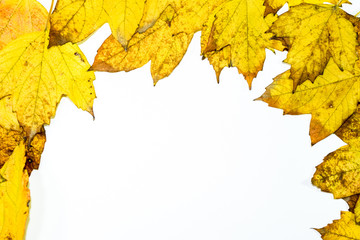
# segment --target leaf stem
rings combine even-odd
[[[54,4],[54,0],[51,0],[51,5],[49,11],[46,25],[45,30],[47,30],[49,25],[50,25],[50,18],[53,8]]]

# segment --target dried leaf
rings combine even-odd
[[[125,71],[130,71],[144,65],[151,60],[151,73],[155,84],[162,78],[169,76],[182,59],[185,53],[194,33],[201,29],[202,24],[207,18],[211,11],[217,6],[218,2],[214,1],[209,2],[203,0],[199,0],[183,6],[179,9],[174,9],[173,6],[168,6],[154,25],[143,33],[136,33],[130,41],[126,50],[118,43],[114,37],[110,36],[103,44],[98,51],[92,69],[98,71],[106,71],[110,72]]]
[[[341,219],[333,221],[333,223],[328,225],[325,227],[320,229],[316,229],[321,235],[323,240],[360,240],[360,225],[355,224],[355,216],[353,213],[349,212],[341,212]]]
[[[336,135],[349,145],[342,147],[326,156],[323,163],[318,166],[312,180],[312,183],[323,191],[330,192],[337,198],[351,197],[353,195],[360,194],[360,150],[359,152],[360,144],[360,131],[359,127],[360,121],[360,109],[358,108],[356,113],[353,114],[341,127],[336,133]],[[358,213],[358,205],[353,212]]]
[[[358,58],[356,50],[358,45],[356,32],[349,15],[337,6],[326,5],[302,4],[297,6],[291,7],[289,11],[281,15],[271,28],[271,32],[274,33],[276,38],[282,39],[287,45],[289,51],[285,62],[291,64],[291,73],[290,78],[293,79],[293,89],[308,80],[314,81],[318,75],[322,74],[331,57],[338,66],[340,69],[349,71],[353,73],[355,63]]]
[[[262,70],[265,59],[265,48],[277,49],[282,50],[282,44],[278,41],[270,39],[274,36],[270,33],[266,33],[271,25],[277,17],[271,14],[264,18],[265,7],[263,0],[233,0],[227,1],[215,10],[203,28],[201,40],[202,52],[203,56],[208,58],[210,62],[214,67],[219,82],[220,73],[224,67],[229,66],[237,67],[239,73],[243,74],[251,88],[252,79],[256,77],[259,71]]]
[[[0,160],[0,168],[8,161],[16,146],[17,146],[26,138],[25,134],[20,126],[18,122],[15,114],[12,109],[12,100],[10,96],[0,99]],[[42,128],[40,132],[36,134],[32,140],[26,145],[26,168],[29,175],[30,175],[33,169],[38,169],[40,162],[41,154],[43,151],[46,140],[45,134],[45,130]]]
[[[322,75],[318,76],[314,83],[308,81],[301,85],[293,93],[293,82],[290,78],[291,74],[289,70],[275,78],[273,83],[267,87],[266,91],[259,99],[267,102],[270,106],[283,109],[285,114],[290,114],[294,115],[303,114],[312,114],[310,126],[310,133],[312,145],[316,143],[333,133],[342,125],[344,121],[356,111],[357,105],[360,99],[359,90],[359,82],[360,72],[357,66],[355,75],[347,71],[341,71],[333,60],[330,60]]]

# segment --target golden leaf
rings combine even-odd
[[[8,95],[12,95],[12,110],[17,113],[18,121],[25,131],[27,136],[31,138],[42,128],[43,124],[49,124],[50,118],[54,116],[56,107],[62,96],[66,95],[80,108],[92,113],[92,106],[95,95],[92,82],[95,78],[93,72],[87,71],[90,67],[84,56],[78,46],[70,43],[48,49],[48,31],[43,32],[36,32],[23,35],[10,43],[0,52],[0,98]]]
[[[155,84],[162,78],[169,76],[182,59],[195,32],[199,30],[211,11],[217,6],[218,1],[213,1],[197,0],[199,1],[189,3],[176,10],[171,6],[167,7],[153,26],[143,33],[136,33],[131,39],[126,50],[119,44],[113,36],[110,36],[103,44],[98,51],[92,69],[98,71],[107,71],[111,72],[124,71],[129,71],[141,67],[151,60],[151,73]]]
[[[319,76],[314,83],[308,81],[298,87],[293,94],[293,82],[290,78],[291,74],[289,70],[275,78],[273,83],[267,87],[266,92],[259,98],[269,104],[269,106],[283,109],[285,114],[291,114],[295,115],[302,114],[312,114],[310,129],[311,142],[314,144],[333,133],[342,125],[344,121],[356,111],[358,101],[360,100],[359,91],[359,83],[360,71],[357,66],[355,75],[347,71],[341,71],[333,60],[330,60],[324,71],[324,74]]]
[[[322,239],[325,240],[360,240],[360,225],[357,225],[355,221],[355,216],[353,213],[349,212],[341,212],[341,217],[339,220],[335,220],[332,224],[329,224],[325,227],[320,229],[316,229],[321,235]]]
[[[265,57],[265,48],[274,48],[282,50],[282,44],[278,41],[270,39],[274,36],[270,33],[266,33],[271,25],[277,17],[271,14],[264,18],[265,6],[263,6],[264,0],[235,0],[231,1],[227,1],[215,10],[203,28],[201,39],[202,52],[203,56],[208,58],[210,63],[214,66],[218,81],[220,73],[224,67],[229,66],[237,67],[239,73],[243,74],[251,88],[252,79],[256,77],[259,71],[262,70]]]
[[[29,189],[27,188],[29,175],[25,169],[24,171],[25,159],[25,145],[22,143],[16,147],[10,158],[0,170],[0,239],[8,239],[19,240],[24,238],[26,224],[29,211],[30,193]]]
[[[140,33],[144,32],[149,28],[153,26],[162,13],[166,8],[166,7],[171,5],[175,8],[177,7],[176,6],[175,2],[180,0],[146,0],[144,8],[144,10],[142,18],[139,24],[138,30]]]
[[[120,1],[108,0],[59,0],[56,5],[54,12],[51,17],[50,46],[60,45],[70,41],[74,43],[82,41],[105,23],[108,22],[112,31],[113,36],[125,47],[127,46],[129,40],[137,30],[145,8],[145,0],[124,0]],[[149,4],[154,4],[154,1],[150,1]],[[152,21],[151,16],[150,17],[147,21]]]
[[[324,162],[319,165],[312,179],[312,183],[323,191],[330,192],[334,195],[335,198],[342,198],[351,196],[360,193],[360,150],[359,152],[360,144],[360,131],[359,127],[360,121],[360,109],[358,108],[357,112],[350,117],[335,134],[348,144],[331,153],[325,157]]]
[[[35,0],[2,0],[0,4],[0,50],[8,43],[21,35],[26,33],[30,33],[36,31],[41,31],[45,29],[46,22],[47,18],[47,11],[40,3]]]
[[[50,46],[61,45],[70,42],[76,43],[81,41],[85,39],[104,24],[106,21],[106,14],[103,7],[105,2],[102,0],[58,0],[54,11],[51,15]]]
[[[325,67],[331,57],[341,69],[353,72],[355,63],[358,58],[356,48],[358,45],[356,32],[349,15],[337,6],[326,5],[302,4],[297,6],[291,7],[289,11],[281,15],[271,28],[271,32],[275,34],[276,38],[283,39],[286,43],[289,51],[285,62],[291,64],[291,73],[290,78],[294,80],[293,84],[294,88],[308,80],[314,81],[317,76],[323,73]]]
[[[8,161],[10,156],[14,150],[20,143],[25,137],[25,134],[20,126],[18,122],[15,114],[12,109],[12,100],[10,96],[6,96],[0,100],[0,161],[0,168]],[[25,168],[26,168],[29,175],[30,175],[33,169],[38,169],[40,162],[41,154],[43,151],[46,140],[45,134],[45,130],[42,128],[40,132],[36,134],[32,140],[26,145],[26,157],[27,159]]]
[[[289,6],[294,6],[298,5],[302,3],[316,4],[329,3],[334,5],[338,4],[339,1],[337,0],[265,0],[265,5],[270,8],[269,12],[271,12],[275,13],[282,7],[283,7],[287,2]],[[346,2],[349,3],[347,0]],[[344,4],[345,2],[345,1],[343,2]]]
[[[108,0],[104,0],[105,8],[108,15],[108,22],[112,31],[113,36],[126,48],[130,39],[136,31],[137,29],[143,14],[145,2],[144,0],[126,0],[120,1]]]

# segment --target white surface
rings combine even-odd
[[[39,171],[34,171],[30,179],[32,200],[27,240],[76,240],[80,239],[133,240],[261,240],[265,239],[288,240],[320,240],[319,234],[310,228],[323,226],[340,216],[340,210],[346,210],[346,204],[312,186],[310,181],[316,165],[320,163],[325,155],[344,144],[334,135],[311,148],[308,134],[310,116],[283,116],[281,110],[270,108],[265,103],[253,100],[261,95],[273,78],[288,67],[281,63],[286,54],[269,52],[264,71],[259,74],[253,85],[253,90],[249,92],[245,80],[233,69],[224,69],[221,84],[216,84],[215,75],[207,60],[201,61],[199,42],[200,34],[196,34],[182,62],[169,78],[162,80],[153,88],[149,64],[140,69],[127,73],[96,73],[95,89],[98,95],[94,105],[96,121],[87,113],[77,109],[68,99],[63,99],[50,126],[46,127],[47,140]],[[110,32],[108,26],[105,26],[81,46],[91,64],[98,48]]]

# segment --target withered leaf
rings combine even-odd
[[[243,74],[249,85],[251,87],[252,80],[256,77],[259,71],[262,70],[265,59],[265,48],[276,49],[282,50],[283,47],[280,41],[270,39],[274,36],[267,32],[272,23],[276,20],[277,16],[270,14],[264,19],[265,8],[263,0],[234,0],[232,1],[227,1],[216,9],[212,14],[202,30],[201,44],[203,56],[208,58],[210,62],[214,67],[218,81],[221,72],[224,67],[229,66],[237,67],[239,73]]]
[[[358,44],[357,35],[353,21],[348,18],[354,18],[345,12],[337,5],[321,4],[323,5],[309,4],[301,4],[290,8],[289,11],[281,15],[277,21],[275,21],[270,30],[274,33],[276,38],[282,39],[286,44],[289,51],[285,62],[291,65],[291,72],[290,77],[293,81],[293,87],[295,90],[298,85],[303,83],[307,80],[314,82],[318,75],[322,74],[331,57],[340,69],[349,71],[353,73],[355,63],[358,58],[356,50]]]
[[[360,99],[359,86],[360,69],[356,66],[354,67],[355,74],[345,71],[341,71],[335,62],[331,59],[324,71],[323,75],[318,76],[315,82],[306,81],[293,92],[293,83],[290,70],[276,77],[273,83],[267,87],[266,91],[259,99],[267,102],[270,106],[283,109],[285,114],[291,114],[295,115],[302,114],[311,114],[310,133],[312,145],[316,143],[333,133],[342,125],[344,121],[356,111],[357,105]]]

